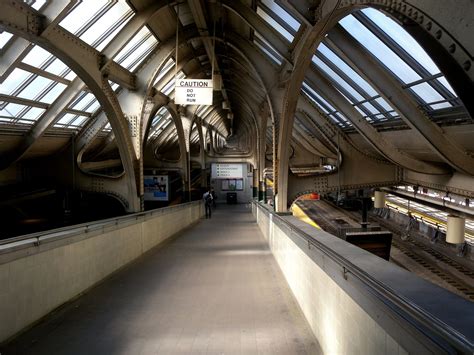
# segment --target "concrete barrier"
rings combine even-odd
[[[252,206],[253,213],[264,236],[324,353],[331,354],[383,354],[474,353],[474,331],[471,323],[474,318],[474,305],[467,301],[365,251],[299,220],[292,216],[280,216],[270,210],[268,206],[254,202]]]
[[[55,230],[16,238],[12,242],[0,244],[0,342],[4,341],[35,322],[59,306],[75,297],[117,270],[177,233],[199,220],[203,213],[202,202],[193,202],[142,213]]]

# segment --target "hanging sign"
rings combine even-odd
[[[236,179],[243,179],[243,173],[242,164],[220,163],[213,163],[211,167],[211,179],[227,179],[231,178]]]
[[[213,81],[205,79],[176,79],[175,86],[175,103],[181,105],[212,105],[213,99]]]

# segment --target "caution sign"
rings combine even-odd
[[[212,80],[202,79],[176,79],[175,86],[175,103],[181,105],[212,105],[213,93],[213,87]]]

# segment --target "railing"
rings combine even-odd
[[[267,216],[272,215],[272,220],[276,225],[285,229],[290,232],[290,237],[295,236],[304,241],[309,250],[313,248],[317,249],[341,267],[341,270],[345,276],[349,274],[353,276],[362,284],[363,288],[387,306],[399,316],[412,325],[422,333],[429,339],[446,351],[451,352],[474,353],[474,341],[436,317],[422,309],[419,305],[400,295],[385,284],[379,281],[363,270],[339,254],[310,235],[301,230],[285,219],[274,212],[269,210],[258,202],[252,201]],[[311,254],[303,249],[304,252],[314,261]]]
[[[38,232],[16,237],[0,240],[0,255],[20,249],[26,248],[32,246],[38,246],[44,243],[49,243],[55,241],[72,237],[81,234],[85,234],[106,229],[106,228],[117,227],[132,223],[136,221],[150,217],[169,213],[181,210],[193,205],[199,205],[202,201],[194,201],[172,206],[160,208],[148,211],[140,212],[126,215],[97,221],[93,221],[75,225],[63,227],[55,229]]]

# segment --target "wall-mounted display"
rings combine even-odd
[[[224,179],[222,180],[221,189],[223,191],[242,191],[243,189],[243,180],[241,179]]]

